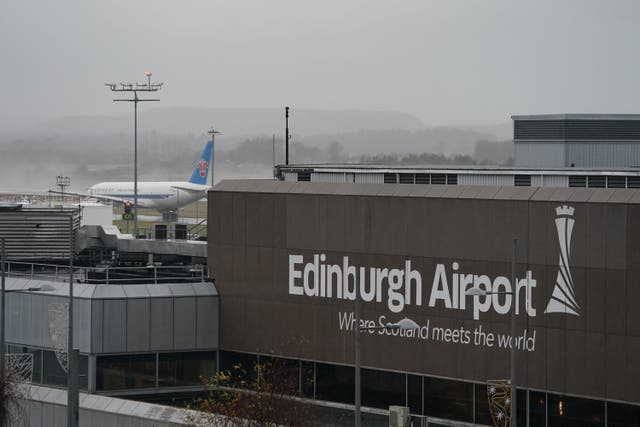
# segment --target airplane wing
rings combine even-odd
[[[185,191],[194,192],[202,192],[207,190],[211,187],[207,186],[202,186],[194,187],[178,185],[172,185],[171,188],[172,188]]]
[[[120,203],[124,203],[124,200],[121,198],[102,195],[95,195],[87,193],[76,193],[67,191],[63,192],[55,190],[50,190],[47,192],[57,194],[70,195],[82,197],[108,201]]]

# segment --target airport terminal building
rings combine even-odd
[[[520,426],[640,426],[640,311],[634,306],[640,298],[640,190],[624,188],[563,188],[361,184],[243,180],[221,182],[209,195],[209,231],[208,262],[219,293],[219,369],[239,363],[247,366],[264,357],[283,357],[299,371],[301,390],[309,397],[328,404],[349,406],[354,404],[354,307],[356,276],[360,285],[363,324],[373,326],[409,318],[421,327],[412,332],[364,332],[361,345],[363,406],[384,411],[390,405],[408,406],[415,418],[426,416],[444,425],[492,425],[488,402],[487,380],[509,379],[511,294],[512,240],[517,239],[516,271],[518,416]],[[474,286],[498,294],[485,296],[466,296],[466,291]]]

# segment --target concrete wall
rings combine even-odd
[[[505,296],[463,297],[457,282],[485,277],[503,292],[509,284],[512,240],[518,238],[517,277],[522,280],[531,271],[530,298],[523,287],[519,294],[518,332],[527,346],[518,352],[519,383],[529,388],[640,403],[640,311],[636,306],[640,293],[640,190],[416,186],[233,181],[220,183],[209,196],[209,260],[221,298],[221,349],[251,352],[271,352],[290,357],[345,364],[353,362],[353,334],[344,318],[354,311],[353,299],[344,295],[353,288],[353,277],[341,298],[334,286],[332,297],[312,294],[322,273],[314,266],[314,255],[327,257],[322,265],[342,267],[346,256],[349,266],[364,268],[363,294],[372,290],[369,275],[372,267],[403,276],[412,270],[421,275],[421,299],[414,284],[409,295],[404,284],[399,287],[406,303],[401,310],[392,309],[392,295],[388,279],[383,279],[372,302],[363,302],[363,318],[374,322],[399,320],[407,316],[426,329],[426,336],[399,337],[376,333],[365,334],[362,341],[362,366],[478,381],[508,377],[510,348],[498,344],[498,337],[510,334],[510,317]],[[561,280],[572,282],[578,312],[546,312]],[[571,210],[571,233],[558,234],[558,222],[568,218],[566,211]],[[459,307],[446,306],[441,271],[447,279],[447,294]],[[469,331],[471,342],[464,343],[456,331]],[[305,264],[310,263],[307,288],[303,286]],[[482,304],[489,304],[488,312],[473,313]],[[564,258],[560,247],[563,238],[569,247]],[[302,256],[303,262],[292,266],[292,255]],[[526,304],[536,310],[535,316],[525,315]],[[482,332],[494,336],[492,346]],[[446,335],[433,336],[436,327]]]

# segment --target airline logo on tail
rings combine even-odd
[[[197,164],[197,166],[199,169],[200,176],[206,178],[207,174],[207,171],[210,163],[205,160],[200,160]]]
[[[190,183],[202,185],[206,185],[206,181],[209,169],[213,145],[213,141],[208,141],[204,149],[200,158],[196,164],[193,172],[189,180]]]
[[[574,285],[569,265],[571,239],[573,227],[575,221],[573,218],[574,208],[566,205],[556,207],[556,217],[555,222],[558,234],[560,250],[559,261],[559,269],[557,274],[556,283],[550,300],[545,310],[545,313],[566,313],[580,316],[579,315],[580,308],[576,300]]]

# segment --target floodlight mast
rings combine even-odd
[[[207,132],[211,135],[212,148],[211,153],[211,161],[209,171],[210,171],[211,179],[211,188],[213,188],[214,184],[214,154],[215,148],[214,139],[215,135],[221,134],[222,133],[216,130],[212,127],[210,131]]]
[[[137,93],[140,92],[156,92],[162,89],[163,83],[152,83],[151,80],[152,73],[148,71],[145,74],[148,83],[144,84],[135,83],[135,88],[133,83],[119,83],[120,87],[115,83],[104,83],[109,87],[112,92],[133,92],[133,99],[113,99],[114,102],[134,102],[134,201],[133,205],[134,225],[134,237],[137,238],[138,234],[138,217],[137,213],[138,203],[138,181],[137,158],[137,105],[139,102],[160,101],[159,99],[139,99]]]

